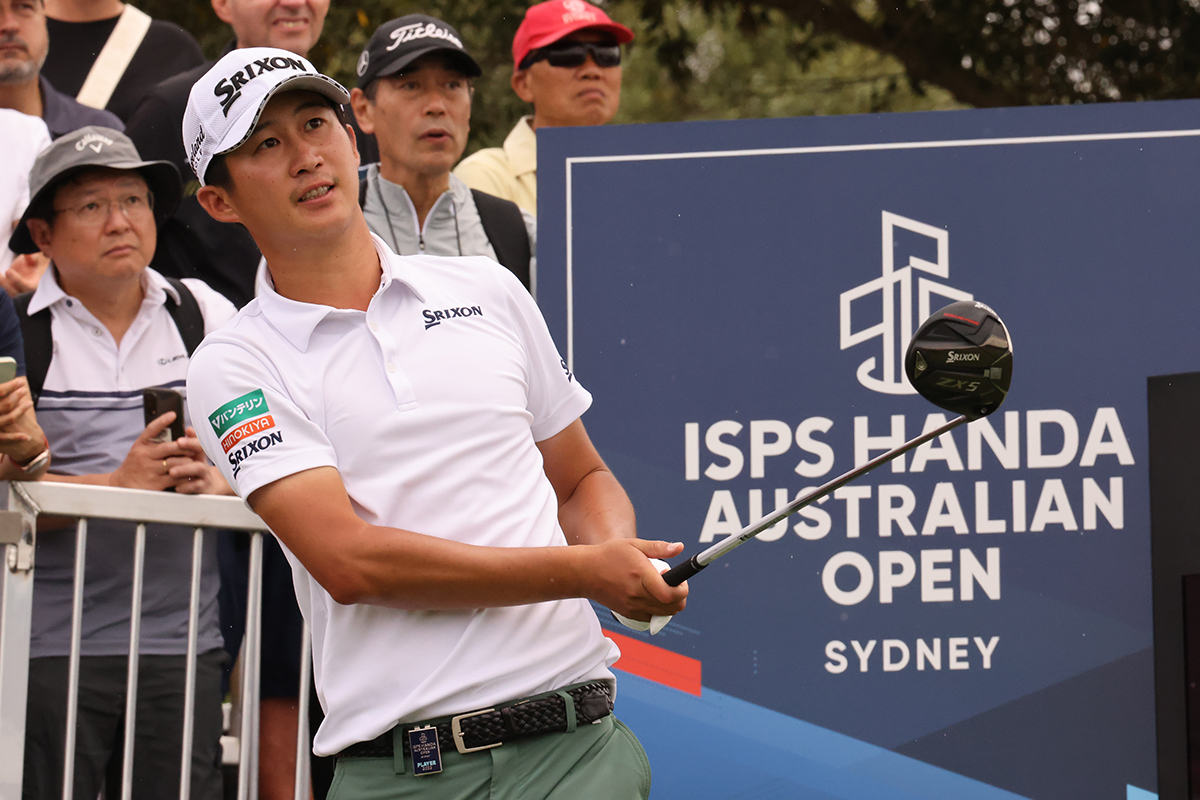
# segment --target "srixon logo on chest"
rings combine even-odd
[[[484,315],[480,306],[463,306],[437,310],[423,309],[422,314],[424,321],[424,326],[426,330],[441,323],[453,319]]]

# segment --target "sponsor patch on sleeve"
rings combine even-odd
[[[242,440],[275,427],[274,419],[269,413],[244,423],[230,431],[221,441],[221,446],[226,454],[233,447]]]
[[[208,419],[216,435],[220,437],[232,428],[257,417],[268,414],[269,408],[261,389],[256,389],[229,402],[222,406],[210,415]]]
[[[215,433],[220,439],[221,446],[226,455],[235,479],[241,470],[242,464],[248,457],[283,442],[283,433],[276,429],[276,424],[261,389],[256,389],[225,404],[208,417]]]

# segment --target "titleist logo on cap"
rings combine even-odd
[[[409,41],[425,38],[432,38],[441,39],[451,42],[456,48],[463,49],[461,41],[450,31],[433,23],[425,23],[419,22],[399,27],[392,31],[389,36],[394,42],[385,49],[390,52],[394,50],[402,44]]]
[[[308,74],[318,74],[309,70],[301,60],[289,57],[273,56],[256,60],[220,80],[213,89],[214,96],[218,97],[225,117],[229,116],[230,111],[236,101],[242,94],[241,90],[246,84],[267,72],[278,70],[294,70]]]

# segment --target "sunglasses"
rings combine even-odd
[[[521,63],[520,69],[526,69],[537,61],[546,60],[552,66],[562,68],[575,68],[584,64],[589,52],[597,66],[606,68],[618,66],[621,62],[621,50],[619,44],[600,44],[591,42],[563,41],[530,52]]]

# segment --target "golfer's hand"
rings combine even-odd
[[[587,577],[589,598],[630,619],[648,621],[654,616],[670,616],[678,613],[684,609],[688,592],[687,582],[675,588],[668,585],[651,562],[651,558],[667,559],[683,551],[682,543],[632,539],[618,539],[594,546],[592,569]]]

